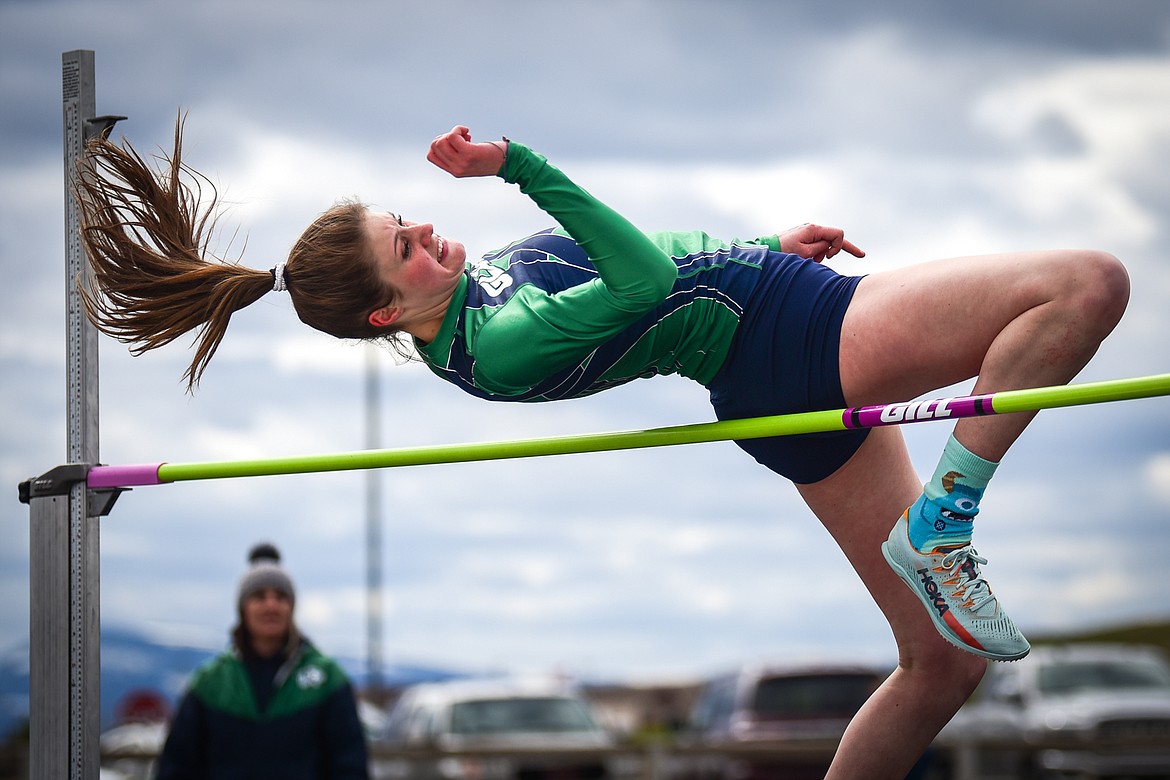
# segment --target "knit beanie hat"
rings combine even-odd
[[[280,565],[281,556],[276,547],[269,543],[259,543],[251,549],[248,556],[249,568],[241,579],[238,591],[238,607],[242,615],[244,604],[248,597],[266,588],[273,588],[287,596],[291,604],[295,605],[295,593],[292,580]]]

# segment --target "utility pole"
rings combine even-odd
[[[383,625],[382,618],[382,563],[381,472],[377,468],[366,471],[366,579],[367,603],[367,690],[379,695],[383,689],[382,648]],[[366,449],[379,449],[381,424],[380,371],[377,346],[369,343],[366,347],[366,360],[365,367]]]

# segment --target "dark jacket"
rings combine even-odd
[[[178,709],[158,763],[157,780],[367,780],[367,752],[352,688],[341,668],[304,639],[283,663],[265,670],[263,661],[244,661],[236,651],[225,652],[197,670]]]

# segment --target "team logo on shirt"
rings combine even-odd
[[[481,258],[470,264],[470,278],[482,288],[488,295],[497,296],[513,284],[513,279],[505,270]]]
[[[319,667],[310,665],[300,670],[296,676],[296,682],[299,688],[304,689],[309,689],[319,687],[325,683],[326,679],[325,672]]]

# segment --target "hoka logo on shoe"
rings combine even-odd
[[[917,570],[924,592],[940,616],[944,615],[949,609],[943,596],[938,586],[933,577],[929,575],[927,568],[921,568]]]

